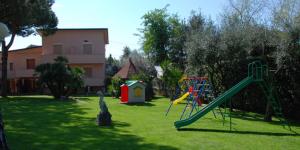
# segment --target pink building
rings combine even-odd
[[[8,54],[8,75],[10,91],[12,94],[17,93],[27,93],[36,92],[37,90],[36,78],[33,76],[34,72],[34,68],[38,65],[42,63],[51,62],[58,56],[62,56],[66,57],[69,61],[69,66],[77,66],[83,68],[85,71],[85,75],[84,82],[86,87],[90,87],[89,89],[94,91],[98,90],[102,86],[104,86],[105,70],[105,45],[109,43],[108,40],[108,29],[104,28],[90,28],[86,29],[58,29],[55,34],[48,36],[42,36],[42,46],[32,46],[27,48],[15,50],[10,50]]]

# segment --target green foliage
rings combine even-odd
[[[140,73],[132,75],[130,78],[130,80],[140,80],[146,82],[151,81],[150,77],[144,73],[142,72],[140,72]]]
[[[178,82],[182,76],[183,74],[183,73],[180,69],[176,67],[169,61],[164,61],[161,65],[162,68],[163,70],[162,82],[163,81],[165,85],[164,91],[165,89],[165,93],[170,97],[173,97],[175,91],[176,85],[177,87]]]
[[[166,89],[171,90],[177,83],[178,79],[183,72],[190,76],[208,76],[213,85],[216,96],[228,89],[247,76],[247,64],[255,60],[263,60],[273,71],[269,74],[274,77],[268,80],[277,83],[272,83],[280,94],[280,99],[283,105],[284,114],[291,118],[295,118],[299,120],[300,94],[299,71],[300,61],[300,2],[296,0],[279,0],[275,2],[256,0],[229,0],[227,7],[222,13],[217,25],[214,21],[205,17],[199,12],[192,11],[191,16],[186,20],[180,20],[178,16],[169,14],[166,8],[160,9],[156,9],[147,13],[143,17],[143,25],[142,34],[143,46],[146,56],[156,65],[161,63],[164,73],[162,81]],[[262,113],[270,114],[266,108],[267,102],[261,95],[264,95],[257,86],[253,85],[237,96],[232,99],[234,108]],[[167,94],[172,95],[172,92],[166,91]]]
[[[195,76],[208,76],[213,85],[216,96],[228,89],[247,76],[247,64],[252,61],[253,58],[257,57],[266,58],[267,54],[271,53],[272,41],[271,35],[268,28],[253,22],[253,20],[247,22],[248,19],[246,19],[233,12],[227,13],[224,15],[219,27],[215,25],[213,21],[204,18],[201,14],[193,12],[188,22],[187,26],[188,30],[187,35],[187,41],[185,44],[187,52],[187,57],[188,63],[187,74]],[[233,100],[234,107],[240,109],[246,109],[249,111],[263,112],[266,103],[257,100],[262,98],[262,94],[256,86],[252,86],[250,90],[245,90],[247,94],[234,97]],[[250,93],[255,93],[254,95]]]
[[[168,18],[169,28],[169,35],[170,35],[168,43],[168,47],[167,52],[169,60],[175,65],[182,70],[186,69],[185,68],[186,58],[186,52],[184,49],[184,44],[186,40],[185,29],[186,31],[186,26],[183,21],[181,21],[177,15],[174,15]]]
[[[110,92],[112,96],[117,98],[120,97],[121,92],[120,90],[120,86],[125,82],[119,77],[114,77],[113,79],[112,77],[111,83],[111,87],[108,88],[111,90]]]
[[[148,81],[152,80],[155,76],[156,78],[156,71],[154,67],[153,63],[150,62],[149,59],[146,58],[144,53],[141,52],[136,50],[133,50],[130,55],[130,57],[133,63],[138,71],[139,72],[143,75],[148,76],[144,78]]]
[[[143,49],[146,55],[147,55],[151,62],[157,65],[166,60],[170,60],[173,62],[177,62],[179,67],[184,68],[185,56],[182,43],[185,40],[184,35],[184,24],[180,20],[177,15],[169,15],[167,11],[167,7],[161,9],[156,9],[147,13],[143,17],[143,24],[144,28],[141,30],[143,41]]]
[[[214,89],[217,93],[221,92],[223,88],[222,81],[222,74],[227,74],[222,72],[223,68],[225,62],[228,62],[227,58],[225,57],[224,50],[221,49],[222,47],[220,32],[217,28],[212,21],[204,18],[201,13],[192,12],[190,17],[187,22],[187,32],[186,34],[187,40],[185,43],[185,49],[187,52],[187,68],[186,73],[190,76],[208,76],[213,84],[214,85]]]
[[[277,70],[274,77],[271,81],[276,81],[284,108],[285,114],[296,119],[296,114],[300,113],[296,108],[300,106],[296,97],[300,97],[299,90],[299,84],[297,81],[300,74],[295,70],[299,70],[299,44],[298,44],[300,32],[297,19],[300,14],[297,5],[293,5],[292,1],[285,1],[278,4],[280,6],[275,8],[273,26],[261,21],[258,14],[264,9],[264,2],[254,3],[251,1],[230,1],[229,11],[225,11],[222,15],[222,19],[219,26],[214,25],[213,21],[204,18],[201,14],[193,12],[187,23],[187,39],[185,44],[185,48],[187,52],[187,74],[192,75],[201,76],[208,75],[212,83],[217,94],[225,91],[245,77],[247,72],[247,64],[253,60],[258,59],[262,60],[270,66],[270,69]],[[255,86],[251,86],[251,88],[246,89],[244,93],[233,98],[233,107],[240,109],[264,113],[266,106],[266,100],[262,101],[261,90]]]
[[[120,60],[121,66],[126,64],[128,62],[128,58],[129,59],[132,52],[132,50],[127,46],[126,45],[123,49],[123,53],[120,58]]]
[[[111,94],[112,90],[113,89],[109,88],[109,85],[111,85],[111,81],[113,76],[117,73],[120,67],[120,64],[118,60],[112,57],[111,53],[107,59],[106,57],[105,70],[105,80],[104,78],[105,89],[107,89]]]
[[[113,64],[114,63],[114,59],[111,54],[110,54],[108,58],[106,60],[106,64]]]
[[[47,63],[38,65],[35,70],[35,74],[39,79],[39,83],[46,86],[50,91],[53,96],[57,99],[63,97],[61,96],[67,97],[75,90],[79,88],[83,87],[84,82],[83,81],[83,77],[84,71],[80,68],[76,67],[72,68],[67,65],[68,60],[66,58],[59,56],[54,61],[54,63]]]
[[[70,81],[66,83],[66,87],[67,87],[71,89],[77,89],[83,87],[84,83],[83,76],[84,74],[84,70],[82,68],[76,67],[69,68],[71,67],[68,68],[70,72],[70,79],[69,79]]]
[[[143,22],[144,28],[142,32],[144,34],[143,37],[144,37],[143,48],[146,54],[151,60],[153,63],[158,64],[163,60],[167,60],[167,52],[166,50],[168,42],[169,37],[168,28],[168,24],[167,20],[168,16],[166,9],[156,9],[147,13],[143,16],[144,21]]]
[[[281,18],[280,19],[285,21],[291,21],[286,24],[277,24],[278,30],[281,29],[287,32],[279,32],[280,44],[281,45],[277,50],[276,56],[276,61],[277,69],[275,73],[275,80],[278,86],[278,90],[281,96],[282,103],[284,104],[285,111],[291,118],[300,120],[299,114],[300,114],[300,82],[300,43],[299,45],[300,37],[300,9],[295,10],[291,9],[292,5],[285,3],[280,8],[276,14],[275,19]],[[288,16],[282,17],[282,11],[287,12],[293,11],[298,12],[292,16]]]
[[[127,58],[128,58],[131,52],[131,49],[127,46],[126,45],[123,49],[123,55],[120,57]]]
[[[0,0],[1,5],[0,6],[0,11],[1,13],[0,18],[1,22],[5,23],[13,34],[17,34],[17,35],[25,37],[37,32],[36,31],[35,29],[41,29],[43,34],[47,35],[53,33],[53,31],[55,31],[58,21],[58,20],[55,14],[52,10],[51,6],[54,4],[54,0],[36,0],[32,1],[32,0],[28,1],[20,0]]]

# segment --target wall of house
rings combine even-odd
[[[36,47],[38,48],[31,48],[22,50],[10,51],[9,50],[8,57],[8,65],[7,69],[8,75],[8,79],[26,77],[33,77],[34,71],[34,69],[27,69],[27,59],[34,59],[35,61],[35,66],[36,66],[41,63],[41,58],[42,48],[40,47]],[[11,71],[10,67],[10,63],[13,63],[13,67]],[[0,71],[1,73],[1,69]]]
[[[27,69],[27,59],[35,59],[35,67],[42,63],[53,62],[55,58],[59,55],[53,53],[53,45],[60,44],[62,45],[62,52],[60,55],[67,57],[69,61],[69,66],[75,66],[90,70],[89,76],[85,76],[84,81],[85,86],[89,86],[95,89],[99,88],[100,86],[104,86],[105,72],[105,45],[108,44],[108,35],[107,30],[95,30],[58,30],[55,34],[42,38],[42,42],[43,46],[41,47],[30,48],[17,50],[9,51],[8,56],[8,79],[12,79],[10,83],[13,92],[16,92],[16,88],[12,88],[20,81],[25,79],[36,80],[32,78],[34,73],[34,69]],[[84,52],[83,44],[90,44],[92,47],[88,54]],[[11,71],[10,67],[10,63],[13,63],[13,67]],[[0,77],[1,75],[1,68],[0,70]]]
[[[42,60],[45,62],[51,62],[56,57],[61,55],[65,57],[69,60],[69,64],[73,66],[85,67],[92,68],[93,72],[93,76],[85,79],[85,86],[104,86],[105,70],[105,46],[107,43],[107,30],[59,30],[53,35],[48,36],[42,38],[43,49],[42,56]],[[84,53],[84,44],[90,44],[92,48],[91,53]],[[55,45],[60,45],[62,50],[60,54],[55,53]]]
[[[70,64],[71,67],[79,67],[83,69],[89,68],[93,71],[92,72],[91,76],[86,76],[85,74],[84,79],[85,81],[84,86],[100,86],[104,85],[105,72],[105,68],[104,64]]]
[[[57,30],[55,34],[48,36],[44,36],[42,39],[43,51],[43,55],[48,54],[52,54],[53,52],[53,44],[63,44],[64,50],[64,54],[71,54],[78,55],[82,54],[82,44],[87,43],[92,43],[94,47],[93,52],[93,54],[105,54],[105,31],[103,30]]]

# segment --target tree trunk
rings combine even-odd
[[[3,97],[7,97],[7,64],[8,50],[6,46],[5,41],[3,41],[2,44],[2,65],[1,63],[2,67],[2,73],[1,88],[1,96]]]
[[[168,90],[166,85],[163,81],[163,86],[162,84],[163,90],[162,89],[163,92],[163,96],[168,97]]]
[[[47,85],[47,86],[50,91],[50,92],[54,97],[54,99],[59,99],[60,98],[60,94],[56,91],[58,91],[56,87],[54,86],[52,86],[54,85],[48,82]]]
[[[10,41],[6,47],[6,43],[4,39],[4,41],[2,41],[2,73],[1,94],[2,97],[7,97],[7,67],[8,53],[8,49],[11,47],[15,37],[15,34],[12,34]]]
[[[264,118],[265,121],[270,122],[272,121],[272,113],[273,113],[272,109],[272,105],[270,101],[267,102],[266,110]]]

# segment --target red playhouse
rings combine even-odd
[[[144,103],[145,101],[145,85],[142,81],[132,80],[128,80],[130,81],[126,81],[126,83],[122,85],[121,86],[121,103]]]

